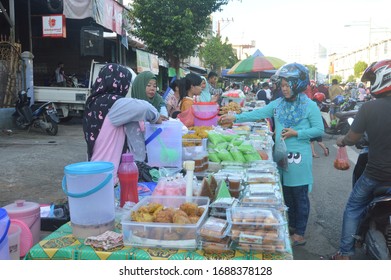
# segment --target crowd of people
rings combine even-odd
[[[356,87],[349,85],[344,90],[335,79],[330,86],[310,80],[308,70],[304,65],[297,63],[284,64],[269,81],[256,86],[252,85],[251,90],[255,99],[265,100],[266,106],[238,114],[225,114],[220,117],[220,124],[224,125],[272,118],[275,122],[273,127],[275,146],[284,157],[278,161],[284,198],[288,209],[288,222],[292,246],[302,246],[306,244],[305,236],[310,210],[309,194],[313,186],[312,163],[314,155],[313,143],[317,141],[324,151],[326,157],[330,151],[322,142],[324,127],[318,103],[313,101],[320,92],[329,100],[341,94],[364,100],[368,97],[369,91],[365,88],[364,83],[371,83],[370,93],[377,98],[372,102],[365,103],[360,109],[347,135],[341,137],[336,141],[337,146],[354,145],[366,132],[369,139],[369,154],[367,167],[355,185],[345,209],[340,250],[331,259],[350,259],[354,252],[354,236],[361,218],[376,186],[391,182],[391,149],[388,148],[391,141],[391,121],[386,115],[391,107],[391,81],[388,77],[384,66],[391,67],[391,59],[370,66],[365,72],[360,83]],[[223,90],[216,85],[218,77],[217,73],[213,71],[206,77],[191,73],[180,79],[174,79],[170,84],[171,92],[162,98],[157,92],[156,76],[152,72],[146,71],[138,74],[132,85],[130,98],[125,98],[130,86],[131,74],[124,66],[110,62],[101,69],[87,100],[83,124],[84,137],[87,144],[88,161],[110,161],[114,163],[116,172],[123,152],[128,151],[134,153],[136,161],[146,161],[146,156],[143,132],[143,122],[161,123],[170,117],[174,118],[189,109],[194,102],[219,102]]]

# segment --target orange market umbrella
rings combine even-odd
[[[262,71],[273,70],[277,70],[282,66],[287,63],[279,58],[268,56],[263,56],[261,52],[256,52],[255,54],[243,60],[236,63],[228,72],[228,74],[233,74],[254,73],[258,73],[261,75]]]

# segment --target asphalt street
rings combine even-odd
[[[86,146],[82,133],[82,127],[80,119],[74,119],[69,122],[60,124],[58,136],[50,136],[38,130],[25,131],[14,130],[9,134],[5,131],[0,132],[0,151],[1,157],[0,166],[1,170],[0,183],[0,207],[13,202],[18,199],[22,199],[43,204],[54,202],[58,200],[67,199],[61,187],[61,182],[64,175],[64,167],[70,164],[86,160]],[[314,178],[313,190],[310,194],[311,209],[306,236],[307,245],[294,248],[294,258],[302,260],[315,260],[326,259],[338,250],[338,245],[341,228],[343,210],[351,189],[351,177],[354,164],[359,152],[353,148],[348,148],[352,167],[346,171],[339,171],[333,168],[333,162],[336,156],[337,148],[335,144],[336,137],[331,139],[327,134],[323,139],[331,154],[325,158],[320,147],[316,146],[320,158],[314,158],[313,170]],[[356,259],[366,259],[365,255],[359,249]]]

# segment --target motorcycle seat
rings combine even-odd
[[[349,110],[351,111],[337,112],[336,111],[335,116],[340,119],[343,118],[347,118],[353,116],[355,116],[357,114],[358,110]]]
[[[373,193],[375,197],[385,195],[391,195],[391,186],[387,186],[389,185],[385,186],[380,186],[375,188]]]

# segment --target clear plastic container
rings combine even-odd
[[[203,240],[200,243],[201,248],[203,249],[205,253],[212,254],[220,254],[233,249],[230,248],[230,243],[231,241],[229,237],[227,237],[221,242],[214,242]]]
[[[197,232],[206,219],[209,207],[209,198],[205,197],[164,196],[152,196],[150,197],[146,197],[133,207],[130,214],[123,217],[121,221],[124,244],[136,247],[145,247],[185,249],[196,249],[198,244],[197,241]],[[157,223],[159,222],[139,222],[131,220],[131,213],[137,211],[142,207],[147,207],[152,203],[159,203],[165,208],[172,208],[176,211],[185,202],[195,203],[199,207],[204,208],[203,213],[198,220],[197,223],[191,224]]]
[[[268,173],[256,173],[248,172],[247,175],[247,182],[248,184],[267,183],[277,183],[279,182],[279,178],[274,174]]]
[[[255,184],[250,184],[246,187],[246,191],[250,196],[257,195],[275,195],[279,190],[279,185],[274,183],[253,183]]]
[[[234,226],[234,225],[246,227],[247,225],[254,226],[280,226],[286,224],[286,220],[282,214],[278,211],[274,209],[257,208],[247,207],[235,207],[227,209],[227,221]]]
[[[209,217],[199,230],[198,235],[204,240],[212,242],[221,242],[227,235],[228,229],[228,222],[224,219],[213,217]]]

